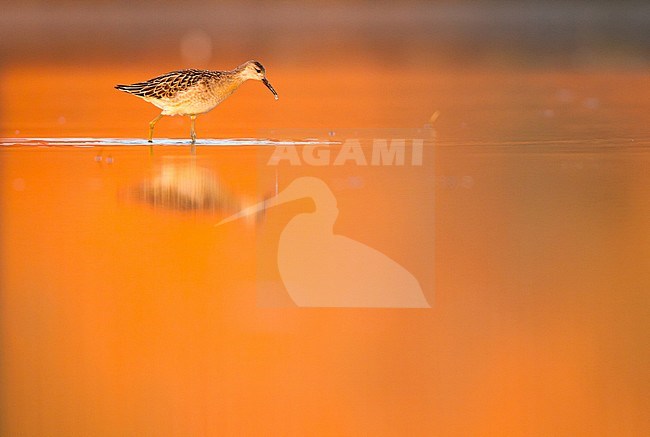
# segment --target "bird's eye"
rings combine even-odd
[[[258,73],[261,73],[261,70],[259,69],[254,70]]]

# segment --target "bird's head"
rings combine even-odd
[[[278,99],[278,95],[267,79],[266,76],[266,72],[264,67],[261,63],[257,61],[251,60],[239,66],[237,69],[239,71],[239,75],[245,80],[249,79],[262,81],[269,89],[274,95],[276,100]]]

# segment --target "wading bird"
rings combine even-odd
[[[195,121],[198,115],[209,112],[233,93],[241,84],[250,79],[262,81],[274,95],[277,101],[278,95],[267,79],[265,69],[258,61],[248,61],[231,71],[218,71],[191,69],[174,71],[143,82],[127,85],[115,85],[117,89],[137,96],[161,109],[161,113],[149,123],[149,132],[148,141],[152,143],[154,126],[163,116],[186,115],[190,117],[191,123],[191,144],[196,142]]]

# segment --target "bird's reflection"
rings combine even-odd
[[[147,178],[129,190],[129,198],[136,201],[149,204],[155,208],[180,211],[197,211],[224,214],[239,210],[242,205],[243,198],[234,193],[225,181],[214,171],[197,164],[192,158],[190,161],[168,160],[157,166],[152,173],[151,177]]]

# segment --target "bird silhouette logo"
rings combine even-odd
[[[430,308],[417,279],[409,271],[382,252],[346,236],[335,234],[333,228],[338,215],[337,200],[330,188],[322,179],[311,177],[298,177],[274,197],[247,208],[221,221],[219,225],[298,199],[311,198],[316,206],[313,212],[298,214],[291,219],[280,233],[277,258],[278,270],[282,281],[291,299],[300,307]]]

